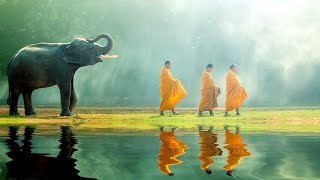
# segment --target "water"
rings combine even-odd
[[[79,179],[83,178],[102,179],[219,179],[232,179],[227,173],[226,166],[229,155],[229,165],[233,165],[233,179],[304,179],[308,180],[320,179],[320,173],[318,169],[320,165],[320,159],[318,155],[320,148],[320,140],[318,135],[286,134],[241,134],[235,135],[234,132],[225,139],[225,132],[216,135],[202,133],[200,142],[199,133],[185,135],[178,131],[174,133],[163,132],[161,136],[162,143],[159,139],[159,133],[148,135],[78,135],[69,127],[62,128],[60,135],[43,135],[37,134],[37,129],[20,127],[18,133],[16,128],[11,127],[9,135],[0,137],[0,178],[5,180],[7,175],[14,179],[37,179],[56,176],[51,179]],[[170,176],[160,171],[158,160],[166,160],[162,164],[169,160],[177,165],[168,166],[175,176]],[[209,168],[212,174],[206,173],[206,165],[211,164],[210,155],[214,162]],[[176,158],[169,158],[176,155]],[[240,164],[236,161],[240,159]]]

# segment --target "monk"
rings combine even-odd
[[[226,144],[225,148],[227,149],[229,153],[227,159],[227,164],[224,166],[223,167],[227,172],[226,174],[229,176],[233,176],[233,170],[235,166],[239,165],[242,158],[246,156],[250,156],[251,154],[246,148],[247,145],[242,143],[242,139],[240,134],[239,133],[239,127],[236,127],[236,132],[234,133],[229,130],[228,131],[228,126],[225,126],[225,144]]]
[[[204,131],[202,126],[199,126],[199,133],[200,141],[199,143],[201,147],[200,148],[199,160],[202,161],[200,168],[208,174],[212,174],[212,170],[208,168],[215,163],[211,157],[214,156],[221,156],[222,154],[222,152],[220,148],[218,148],[217,139],[217,134],[213,134],[212,129],[214,128],[210,127],[208,131]]]
[[[158,156],[158,167],[160,171],[170,176],[173,176],[174,174],[169,168],[170,165],[176,165],[181,164],[184,162],[182,161],[177,159],[177,157],[185,153],[185,149],[189,148],[181,141],[177,139],[174,132],[175,128],[172,128],[171,132],[165,132],[161,126],[160,131],[160,142],[161,142],[159,155]]]
[[[226,93],[225,112],[225,116],[229,116],[228,112],[232,110],[236,109],[236,115],[238,116],[240,115],[239,108],[240,106],[246,98],[247,96],[247,94],[244,88],[241,84],[239,79],[236,74],[236,72],[237,66],[234,64],[232,64],[226,78]]]
[[[213,116],[214,115],[213,110],[216,106],[217,108],[217,98],[220,93],[220,88],[217,86],[215,86],[213,79],[210,73],[213,71],[213,65],[211,64],[209,64],[202,74],[201,94],[201,99],[199,107],[199,111],[198,115],[201,116],[203,116],[203,111],[208,111],[210,112],[210,116]]]
[[[161,71],[160,76],[160,94],[161,98],[160,109],[160,115],[164,117],[164,111],[167,110],[171,110],[174,116],[179,114],[175,111],[175,108],[176,104],[184,98],[187,94],[185,90],[180,81],[174,78],[171,74],[169,70],[170,69],[172,64],[171,61],[166,61],[164,66]]]

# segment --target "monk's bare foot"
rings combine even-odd
[[[230,116],[228,112],[225,112],[224,117],[226,117]]]
[[[198,116],[203,116],[203,114],[200,110],[198,113]]]
[[[198,131],[202,131],[203,130],[203,126],[198,126]]]
[[[175,115],[179,115],[179,113],[175,111],[173,111],[172,114]]]
[[[225,125],[224,128],[227,132],[228,130],[229,125]]]
[[[239,133],[240,133],[240,126],[237,125],[236,128],[236,132]]]
[[[215,126],[209,126],[209,131],[210,131],[214,130]]]
[[[236,110],[236,116],[240,116],[240,112],[238,107]]]
[[[164,112],[162,110],[160,113],[160,116],[164,116]]]

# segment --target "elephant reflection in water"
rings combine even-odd
[[[174,174],[169,168],[170,165],[176,165],[181,164],[184,162],[182,161],[177,159],[177,157],[184,154],[186,149],[188,148],[182,141],[177,139],[174,132],[175,128],[174,128],[169,132],[165,132],[163,127],[161,127],[160,130],[160,143],[161,143],[160,147],[160,151],[158,157],[158,167],[160,171],[171,176],[175,175]]]
[[[222,167],[228,172],[226,174],[229,176],[233,176],[233,170],[235,166],[239,165],[242,158],[246,156],[250,156],[251,154],[246,148],[247,145],[242,143],[242,139],[240,134],[239,133],[239,127],[236,127],[236,131],[234,132],[230,131],[228,128],[228,126],[225,126],[225,142],[226,146],[225,147],[228,151],[229,154],[228,155],[226,165]]]
[[[200,143],[200,149],[199,160],[202,161],[200,168],[208,174],[212,174],[212,170],[208,168],[215,163],[211,157],[214,156],[220,156],[222,155],[222,151],[219,147],[218,149],[217,139],[218,140],[217,134],[215,134],[212,132],[213,128],[214,127],[210,126],[209,130],[204,131],[202,126],[199,126],[199,134],[200,140],[199,145]]]
[[[32,138],[35,128],[31,127],[25,127],[24,138],[22,141],[23,146],[22,144],[21,148],[17,142],[19,136],[17,135],[18,127],[9,127],[9,132],[8,134],[9,138],[5,141],[10,151],[6,154],[13,160],[5,164],[8,169],[7,175],[7,179],[52,179],[56,180],[83,179],[93,179],[91,178],[86,178],[78,176],[79,170],[75,169],[76,163],[75,165],[76,160],[72,158],[73,153],[77,150],[73,147],[77,144],[77,140],[74,136],[70,127],[61,127],[61,134],[60,143],[59,147],[60,151],[57,157],[48,157],[47,154],[32,153],[32,141],[31,143]]]

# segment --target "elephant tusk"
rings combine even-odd
[[[119,55],[109,55],[105,54],[107,55],[100,55],[100,58],[105,59],[114,59],[119,57]]]

